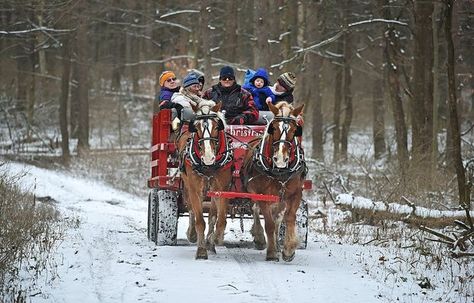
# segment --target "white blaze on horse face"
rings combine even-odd
[[[201,122],[200,124],[202,133],[202,137],[204,145],[204,150],[202,156],[201,154],[201,159],[204,163],[206,165],[213,165],[215,161],[215,155],[211,145],[211,133],[213,125],[211,120],[207,118],[207,120]],[[207,125],[207,127],[204,126]]]
[[[282,122],[278,122],[278,126],[280,130],[281,137],[280,138],[281,143],[278,143],[278,149],[275,156],[274,157],[275,166],[278,168],[286,168],[288,160],[287,152],[285,152],[284,148],[285,144],[284,143],[286,140],[287,131],[285,130],[284,129],[284,122],[280,121]]]

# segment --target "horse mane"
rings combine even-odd
[[[290,117],[292,112],[294,108],[293,105],[292,105],[285,101],[283,101],[278,103],[274,106],[278,109],[279,109],[279,114],[276,116],[286,117]]]

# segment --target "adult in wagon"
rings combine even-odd
[[[269,111],[268,107],[267,102],[275,103],[275,96],[269,86],[269,79],[268,72],[263,68],[259,68],[255,73],[250,79],[248,84],[244,85],[243,88],[247,90],[252,94],[254,101],[255,105],[258,110],[262,110]]]
[[[189,98],[189,95],[194,95],[201,96],[201,84],[198,77],[195,73],[191,72],[183,78],[183,83],[181,89],[177,92],[172,95],[170,100],[173,104],[175,108],[179,107],[179,112],[183,107],[191,108],[191,104],[198,105],[194,101]]]
[[[212,100],[216,102],[222,102],[222,110],[225,111],[225,116],[228,124],[239,125],[254,123],[258,118],[258,111],[255,105],[251,94],[236,83],[234,69],[229,66],[223,66],[220,71],[219,82],[204,92],[203,98]]]
[[[285,101],[290,104],[294,102],[293,92],[295,87],[296,81],[296,77],[294,73],[290,72],[285,72],[278,77],[276,83],[272,86],[270,88],[275,96],[275,103],[282,102],[280,101]]]
[[[200,89],[201,95],[203,90],[205,82],[205,77],[204,73],[198,70],[193,69],[189,74],[194,74],[197,78],[200,84]]]
[[[159,79],[160,91],[157,95],[155,99],[159,104],[159,109],[169,108],[173,108],[171,102],[171,98],[174,94],[180,90],[180,86],[178,85],[177,78],[174,72],[170,71],[165,71],[161,73]]]

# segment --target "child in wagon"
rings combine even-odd
[[[248,84],[244,85],[243,88],[250,92],[253,96],[254,102],[258,110],[269,111],[268,107],[267,102],[275,103],[275,96],[269,86],[269,79],[268,72],[263,68],[259,68],[250,80]]]

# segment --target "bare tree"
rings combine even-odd
[[[61,139],[62,159],[65,166],[69,165],[70,159],[69,140],[68,121],[67,117],[68,111],[68,106],[69,88],[71,68],[71,45],[68,36],[63,42],[63,68],[61,88],[61,95],[59,101],[59,122],[61,134]]]
[[[397,157],[401,174],[405,175],[407,171],[409,163],[407,135],[407,127],[405,121],[405,116],[402,99],[401,78],[399,64],[396,58],[400,58],[400,44],[395,32],[393,25],[387,24],[384,36],[384,56],[387,68],[387,85],[389,89],[396,134],[397,152]],[[384,18],[390,20],[392,17],[388,0],[380,0],[379,5],[382,9]]]
[[[89,89],[89,81],[88,50],[87,25],[85,16],[82,16],[79,22],[76,35],[77,56],[78,92],[79,109],[78,126],[78,154],[81,155],[87,153],[90,147],[89,144],[89,95],[88,97]]]
[[[457,178],[460,204],[467,209],[470,209],[470,185],[466,183],[465,169],[462,162],[461,145],[461,139],[458,119],[456,91],[454,70],[455,62],[454,45],[451,31],[453,4],[454,6],[454,0],[445,0],[446,7],[445,14],[445,34],[447,42],[448,58],[448,69],[449,97],[448,101],[449,109],[449,117],[451,133],[453,137],[453,144],[452,148],[453,150],[454,162]]]
[[[344,87],[344,119],[342,124],[341,133],[341,158],[345,161],[347,161],[348,156],[347,152],[348,148],[348,141],[350,128],[352,121],[353,117],[352,90],[352,66],[351,68],[352,60],[353,49],[352,37],[351,32],[347,32],[344,36],[344,81],[343,79]],[[351,7],[352,1],[348,0],[345,4],[344,17],[346,24],[349,24],[349,12],[351,11]]]
[[[433,105],[433,31],[431,19],[433,15],[433,2],[427,1],[419,0],[415,2],[415,30],[414,53],[413,95],[411,106],[412,136],[412,164],[415,175],[422,176],[430,175],[426,170],[430,165],[432,149],[433,119],[432,111]]]

